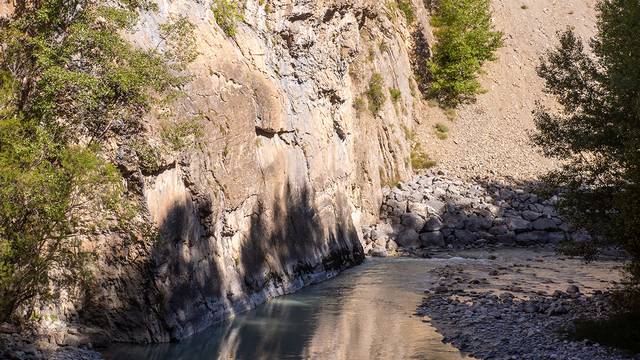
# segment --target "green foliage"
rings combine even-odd
[[[365,109],[366,108],[365,101],[362,97],[359,96],[354,99],[353,106],[357,113],[358,114],[362,113]]]
[[[449,132],[449,129],[447,125],[442,123],[437,123],[435,126],[436,130],[440,132],[446,133]]]
[[[552,178],[558,185],[566,187],[569,192],[560,207],[575,223],[624,247],[632,255],[633,260],[629,267],[636,282],[640,282],[640,203],[640,106],[640,39],[637,35],[640,31],[640,2],[621,0],[601,0],[598,6],[598,34],[591,44],[593,56],[588,55],[581,42],[570,29],[560,35],[560,45],[545,55],[538,69],[539,75],[546,81],[546,91],[555,96],[563,108],[559,114],[539,106],[535,114],[537,132],[532,139],[547,156],[561,159],[564,164],[562,170],[552,174]]]
[[[379,73],[375,73],[371,77],[368,90],[366,94],[368,98],[369,104],[369,108],[372,114],[376,115],[379,113],[387,99],[383,91],[384,87],[384,81],[382,77]]]
[[[402,92],[398,89],[394,88],[390,88],[389,91],[391,99],[393,103],[397,103],[401,98],[402,96]]]
[[[415,10],[414,12],[413,6],[410,0],[397,0],[397,6],[400,11],[404,14],[406,20],[409,25],[413,23],[416,19]]]
[[[242,5],[234,0],[215,0],[211,8],[216,22],[225,33],[227,36],[231,37],[235,36],[236,32],[237,22],[244,20]]]
[[[484,62],[495,59],[495,52],[502,44],[502,33],[494,31],[491,19],[490,0],[441,0],[436,8],[431,24],[436,28],[435,33],[437,42],[433,48],[433,55],[428,64],[430,75],[430,84],[423,86],[428,88],[428,96],[436,99],[446,106],[454,107],[463,102],[473,100],[474,96],[482,90],[477,78],[480,73]]]
[[[101,145],[126,147],[144,140],[141,119],[155,104],[166,103],[188,79],[179,73],[194,56],[195,43],[188,36],[193,27],[184,17],[160,26],[164,52],[136,48],[122,38],[121,33],[131,30],[137,21],[137,8],[153,9],[146,1],[125,1],[108,5],[90,1],[43,0],[17,10],[9,21],[0,22],[0,149],[0,322],[8,320],[18,308],[37,298],[48,299],[52,285],[70,286],[87,278],[85,265],[89,255],[82,250],[81,239],[107,224],[96,219],[117,217],[120,230],[131,230],[132,211],[126,198],[121,174]]]
[[[457,116],[457,112],[455,108],[448,107],[443,110],[445,115],[449,121],[453,121],[456,120]]]
[[[169,64],[173,66],[176,70],[184,70],[186,64],[193,62],[199,54],[196,49],[197,49],[196,39],[193,35],[196,27],[186,17],[181,15],[171,19],[171,21],[160,25],[160,35],[164,42],[166,50],[164,54],[168,61],[170,60]]]
[[[579,320],[575,322],[575,329],[568,334],[570,338],[577,341],[589,340],[607,346],[615,347],[629,351],[630,355],[640,353],[640,327],[637,325],[640,324],[640,312],[638,313],[632,313],[616,315],[607,319],[594,320],[590,319],[584,320]]]
[[[164,141],[171,146],[173,151],[181,151],[194,142],[192,141],[203,136],[203,129],[199,119],[193,118],[177,122],[166,122],[162,124],[161,136]]]
[[[449,137],[448,136],[449,129],[447,125],[442,123],[438,123],[435,125],[436,135],[440,140],[445,140]]]
[[[88,255],[81,250],[79,236],[89,229],[87,220],[104,213],[118,211],[118,198],[123,194],[116,168],[97,156],[94,148],[77,146],[64,146],[56,142],[43,127],[15,118],[4,118],[0,123],[0,214],[0,319],[6,321],[19,305],[37,296],[44,298],[49,297],[50,271],[56,271],[56,281],[59,285],[85,280],[84,265]]]
[[[437,163],[436,161],[431,159],[429,155],[424,151],[419,143],[415,143],[412,147],[410,157],[411,164],[414,170],[418,170],[427,169],[434,167]]]

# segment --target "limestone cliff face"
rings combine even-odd
[[[178,340],[271,298],[324,279],[364,259],[359,232],[360,224],[378,215],[384,185],[407,177],[411,172],[409,158],[410,145],[405,135],[419,112],[419,100],[414,99],[409,52],[412,37],[400,13],[377,0],[247,0],[244,19],[234,38],[227,37],[216,24],[208,1],[159,1],[159,12],[145,14],[133,39],[140,46],[151,47],[158,43],[158,25],[181,13],[197,26],[199,58],[189,67],[193,78],[174,113],[201,117],[206,133],[196,146],[170,161],[158,173],[146,174],[138,170],[132,177],[140,182],[148,220],[160,230],[160,240],[131,242],[125,234],[107,234],[92,245],[100,256],[96,262],[97,286],[77,308],[80,321],[112,340],[141,342]],[[372,73],[382,73],[386,87],[399,89],[403,94],[395,104],[389,98],[380,114],[374,117],[368,110],[356,111],[354,102],[365,93]],[[149,119],[150,132],[158,124]]]

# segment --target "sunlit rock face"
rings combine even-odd
[[[91,337],[118,341],[161,342],[183,338],[268,299],[325,279],[364,259],[360,239],[360,225],[378,217],[383,186],[405,178],[411,173],[409,158],[410,145],[406,135],[420,113],[419,101],[414,100],[409,50],[412,37],[400,13],[390,17],[384,3],[372,0],[342,1],[274,0],[267,9],[256,0],[246,1],[245,20],[238,23],[237,35],[230,39],[216,24],[208,1],[158,1],[159,11],[144,14],[131,40],[138,46],[149,48],[161,43],[157,26],[177,15],[185,15],[196,27],[199,56],[189,68],[193,78],[172,113],[200,118],[204,127],[204,137],[153,175],[138,171],[134,174],[145,209],[141,215],[159,234],[151,240],[134,240],[127,234],[104,234],[92,240],[91,246],[98,254],[95,264],[96,286],[83,300],[64,305],[68,316],[78,313],[81,330],[91,328]],[[397,88],[403,93],[396,103],[388,100],[377,117],[365,109],[355,110],[356,98],[365,98],[370,77],[380,72],[387,88]],[[146,120],[150,133],[158,129],[159,120],[151,116]]]

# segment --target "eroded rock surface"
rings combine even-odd
[[[364,259],[359,224],[375,220],[382,198],[382,185],[408,177],[411,172],[409,158],[410,144],[403,129],[412,129],[420,101],[412,95],[415,87],[409,57],[411,38],[400,12],[391,17],[384,3],[372,0],[345,1],[269,0],[268,5],[256,0],[245,2],[244,20],[238,22],[237,34],[231,39],[216,25],[209,1],[158,2],[158,11],[145,13],[130,40],[144,48],[163,48],[158,26],[181,14],[195,25],[199,56],[188,70],[193,78],[171,113],[200,120],[205,135],[186,152],[164,155],[158,168],[144,168],[135,158],[136,151],[116,144],[107,149],[126,175],[128,188],[140,198],[143,208],[137,220],[149,225],[149,234],[105,232],[85,241],[85,247],[97,255],[92,269],[96,279],[89,292],[63,292],[62,301],[43,306],[41,326],[47,336],[46,341],[62,346],[99,345],[110,341],[133,342],[163,342],[181,339],[274,297],[330,277]],[[394,87],[403,93],[395,102],[387,101],[377,115],[355,109],[356,99],[366,97],[369,80],[374,73],[382,74],[385,92]],[[161,129],[161,114],[154,112],[146,120],[146,131],[152,139]]]

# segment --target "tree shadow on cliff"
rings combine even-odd
[[[211,215],[211,211],[200,204],[188,201],[184,203],[176,203],[168,210],[155,238],[135,241],[113,241],[111,252],[103,262],[106,266],[101,285],[87,292],[79,314],[82,324],[101,330],[91,337],[93,343],[99,345],[120,341],[141,343],[174,341],[204,329],[211,324],[224,318],[224,314],[218,311],[217,301],[222,298],[220,272],[215,258],[211,240],[203,225],[203,219]],[[120,234],[124,239],[131,235]]]
[[[243,241],[240,258],[241,268],[244,272],[244,292],[249,293],[260,294],[263,290],[268,289],[287,292],[308,284],[323,280],[333,273],[362,262],[364,255],[356,230],[351,221],[347,202],[339,195],[320,213],[308,187],[295,188],[287,181],[282,192],[275,196],[269,207],[260,201],[251,217],[248,235]],[[265,349],[265,353],[272,353],[274,349],[285,346],[289,347],[294,345],[277,336],[278,332],[273,332],[273,336],[268,336],[266,331],[260,341],[250,344],[253,352],[260,353],[259,349]],[[276,306],[267,308],[275,312],[273,316],[285,318],[288,316],[279,312],[296,309]],[[300,348],[292,353],[301,353],[303,344],[297,344]],[[241,345],[239,349],[245,348]]]
[[[267,207],[263,202],[259,202],[251,218],[248,234],[242,245],[240,260],[245,273],[245,289],[250,292],[261,291],[271,280],[280,283],[286,278],[293,278],[316,272],[340,270],[351,265],[361,262],[361,247],[356,230],[350,220],[350,216],[344,203],[339,200],[325,208],[331,210],[332,214],[320,214],[314,204],[307,186],[295,190],[288,181],[284,187],[282,194],[276,195],[271,205]],[[322,223],[323,215],[325,220],[334,224]],[[261,277],[260,274],[269,274]]]
[[[432,80],[432,76],[428,66],[428,62],[432,55],[430,46],[427,39],[424,34],[425,30],[422,26],[417,26],[413,33],[412,33],[413,47],[410,60],[418,87],[422,94],[428,94]]]

